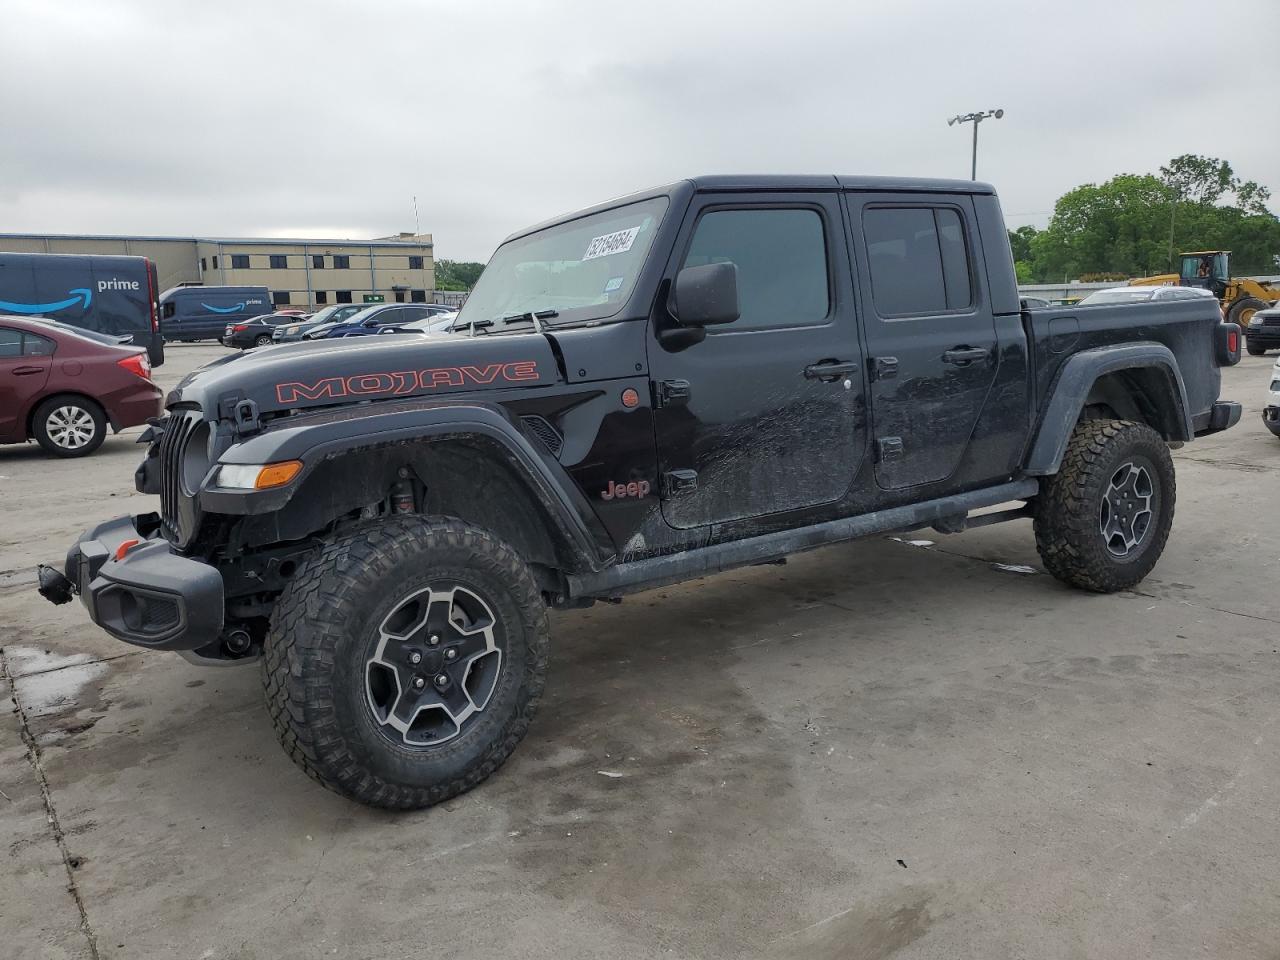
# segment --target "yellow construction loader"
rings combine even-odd
[[[1229,251],[1217,250],[1184,253],[1180,255],[1181,269],[1179,274],[1167,274],[1129,280],[1129,285],[1169,285],[1196,286],[1212,290],[1220,301],[1224,318],[1229,322],[1237,323],[1244,330],[1255,312],[1273,305],[1280,300],[1280,287],[1250,279],[1231,277],[1229,267]]]

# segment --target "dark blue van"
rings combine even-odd
[[[216,286],[190,285],[171,288],[160,294],[160,329],[165,341],[193,341],[222,338],[226,325],[273,312],[266,286]]]
[[[87,330],[109,335],[147,349],[151,366],[163,364],[163,341],[159,333],[156,266],[145,257],[15,253],[0,252],[0,314],[47,318]]]

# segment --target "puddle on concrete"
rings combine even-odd
[[[75,709],[79,705],[82,691],[107,672],[109,666],[86,653],[65,656],[36,648],[22,647],[6,647],[5,652],[10,674],[21,698],[22,705],[29,719],[60,713]]]

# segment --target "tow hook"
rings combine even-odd
[[[40,564],[37,571],[38,577],[38,592],[46,599],[57,606],[71,601],[75,593],[75,587],[65,575],[54,568],[44,564]]]

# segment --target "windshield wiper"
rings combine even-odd
[[[559,312],[553,309],[545,309],[545,310],[526,312],[509,315],[502,317],[502,323],[507,324],[528,320],[532,324],[536,333],[543,333],[541,320],[557,317]]]
[[[450,328],[449,332],[456,332],[469,329],[473,335],[478,331],[493,325],[494,321],[487,319],[472,321],[467,321],[463,323],[454,325]]]

